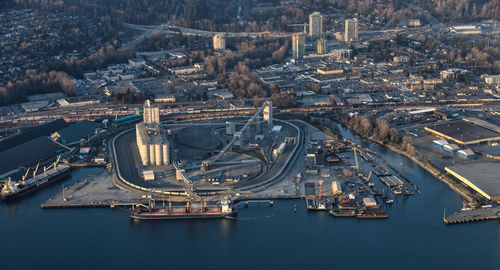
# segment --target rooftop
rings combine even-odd
[[[32,127],[24,131],[20,134],[6,139],[1,141],[0,142],[0,151],[4,151],[8,149],[27,142],[41,136],[48,136],[54,132],[70,125],[62,119],[57,119],[57,120],[44,124],[34,127]]]
[[[483,142],[500,140],[500,133],[491,130],[471,123],[460,120],[460,121],[442,123],[429,126],[425,127],[425,130],[447,139],[452,140],[459,144],[466,145],[473,144],[477,144]]]
[[[83,139],[87,139],[89,135],[93,134],[96,128],[96,124],[87,120],[82,120],[68,127],[62,129],[56,132],[60,137],[64,144],[69,144],[77,142]]]
[[[500,162],[489,162],[485,163],[476,163],[464,165],[459,165],[447,167],[444,169],[451,174],[459,180],[479,193],[485,197],[490,200],[496,200],[500,199],[500,180],[497,175],[500,175]]]
[[[41,159],[47,158],[54,154],[59,149],[47,136],[42,136],[37,138],[16,146],[7,150],[0,152],[0,160],[3,162],[0,162],[0,173],[4,173],[18,168],[18,167],[33,163]]]

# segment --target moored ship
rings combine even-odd
[[[20,181],[15,181],[8,179],[5,183],[0,193],[0,198],[3,200],[8,200],[18,198],[26,195],[52,183],[56,182],[64,178],[70,174],[70,166],[64,165],[58,165],[59,157],[58,160],[48,167],[43,167],[43,172],[36,174],[38,170],[38,164],[36,167],[31,178],[26,178],[29,172],[29,169]]]
[[[150,206],[146,207],[136,207],[132,208],[130,216],[133,219],[154,220],[177,219],[203,219],[218,218],[233,217],[237,216],[237,209],[236,205],[233,205],[230,200],[223,200],[220,207],[211,208],[203,207],[198,210],[194,210],[189,207],[188,203],[185,208],[175,209],[170,206],[167,208],[155,208],[153,203],[152,205],[150,202]]]
[[[356,216],[359,219],[373,219],[380,218],[384,219],[389,217],[388,216],[386,212],[384,210],[380,209],[365,209],[358,212]]]

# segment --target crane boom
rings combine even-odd
[[[359,165],[357,155],[356,147],[354,147],[354,154],[356,166],[356,170],[359,171]]]
[[[37,170],[38,172],[39,164],[41,163],[37,163],[37,165],[34,171],[33,172],[33,178],[37,177],[36,176]]]
[[[320,182],[319,195],[319,199],[321,199],[322,195],[322,186],[323,182],[321,174],[320,176],[320,180],[319,184]]]
[[[23,182],[25,180],[31,168],[30,166],[23,177],[22,176]]]
[[[372,172],[371,170],[366,180],[367,184],[369,182],[372,174]]]

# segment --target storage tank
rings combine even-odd
[[[155,153],[155,149],[154,145],[149,145],[149,151],[150,161],[150,165],[154,165],[156,163],[155,161],[156,157]]]
[[[170,157],[168,151],[168,146],[169,145],[166,144],[162,145],[163,157],[163,164],[166,165],[170,164]]]
[[[146,145],[140,144],[142,145],[138,145],[138,146],[140,153],[141,159],[144,166],[150,165],[149,164],[149,150],[148,145]]]
[[[162,161],[162,148],[160,144],[156,144],[154,145],[155,151],[155,165],[157,166],[161,166],[163,162]]]

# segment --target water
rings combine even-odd
[[[463,200],[445,185],[407,159],[379,146],[368,144],[371,148],[378,151],[397,169],[403,160],[405,167],[405,174],[417,184],[424,193],[406,198],[397,198],[394,204],[386,209],[390,216],[388,220],[360,220],[349,218],[334,218],[325,213],[307,213],[304,201],[298,200],[276,201],[272,209],[266,204],[241,207],[238,219],[183,221],[135,222],[129,219],[127,212],[119,209],[79,209],[41,210],[40,204],[60,190],[61,186],[56,184],[18,202],[9,204],[0,204],[0,260],[4,269],[144,269],[152,267],[166,269],[328,269],[449,269],[500,269],[500,225],[497,221],[445,226],[442,221],[444,207],[450,212],[459,209]],[[67,186],[86,175],[98,174],[98,169],[81,169],[73,172],[72,177],[64,182]],[[352,134],[343,129],[345,137],[352,138]],[[298,204],[297,213],[293,212],[294,204]]]

